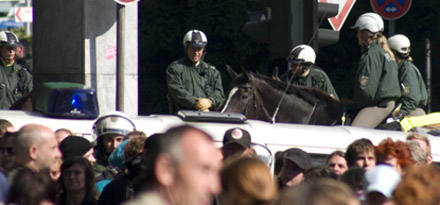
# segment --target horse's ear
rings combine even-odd
[[[244,76],[247,81],[251,81],[252,79],[252,75],[248,72],[247,72],[245,68],[242,67],[241,72],[242,70],[242,75]]]
[[[228,65],[226,65],[227,71],[229,75],[232,79],[234,79],[239,75]]]
[[[278,80],[280,80],[279,75],[279,69],[276,65],[272,72],[272,79],[280,81]]]

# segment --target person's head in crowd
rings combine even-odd
[[[123,154],[125,163],[125,166],[128,170],[129,176],[133,177],[137,176],[141,170],[142,154],[144,150],[145,144],[146,138],[147,140],[146,134],[142,132],[144,134],[134,135],[128,135],[131,136],[129,140],[124,148]]]
[[[223,138],[223,146],[222,148],[223,158],[226,159],[234,155],[244,156],[248,156],[252,154],[251,139],[249,132],[243,129],[239,128],[233,128],[226,131]]]
[[[412,157],[409,149],[405,143],[401,141],[393,141],[390,137],[381,142],[375,149],[375,153],[378,165],[383,163],[388,164],[395,168],[401,175],[404,170],[409,166],[414,164],[414,161]]]
[[[304,172],[312,167],[312,160],[309,154],[302,150],[298,148],[292,148],[285,151],[285,157],[284,155],[283,165],[280,172],[280,178],[282,186],[295,186],[301,183],[304,179]]]
[[[365,169],[358,167],[351,167],[340,177],[340,181],[345,183],[347,185],[357,194],[358,198],[363,198],[364,195],[363,190],[364,186],[364,182],[363,178],[364,178]]]
[[[249,157],[244,157],[225,165],[225,166],[221,172],[221,179],[223,191],[219,198],[221,204],[253,205],[258,204],[262,205],[266,204],[270,205],[275,198],[277,193],[277,187],[273,179],[269,169],[265,164],[258,159]]]
[[[337,180],[338,178],[338,176],[334,171],[327,167],[323,166],[318,166],[320,167],[315,167],[308,169],[304,172],[304,182],[309,183],[314,183],[319,180],[327,178]]]
[[[60,150],[62,153],[62,159],[65,160],[71,157],[77,156],[81,156],[87,159],[93,165],[96,161],[96,160],[93,154],[94,154],[93,146],[91,142],[83,137],[75,136],[69,136],[62,141],[61,142],[59,146]]]
[[[326,166],[333,170],[338,176],[341,176],[344,172],[348,170],[348,167],[344,152],[340,151],[335,151],[329,155],[326,161]]]
[[[369,169],[375,166],[376,162],[376,159],[374,153],[374,146],[370,140],[365,138],[364,138],[353,141],[348,147],[345,154],[345,158],[347,162],[348,167],[357,166],[365,169]]]
[[[423,149],[418,142],[410,140],[405,142],[410,151],[412,157],[415,163],[415,165],[422,165],[427,164],[428,160],[428,158],[427,153]]]
[[[4,136],[3,135],[7,132],[14,132],[15,130],[15,129],[11,122],[5,119],[0,119],[0,138]]]
[[[127,159],[125,155],[126,151],[130,159],[141,153],[144,148],[144,142],[146,138],[147,138],[145,133],[141,131],[133,131],[126,135],[126,140],[125,140],[113,151],[109,157],[109,161],[111,166],[116,168],[121,171],[126,169],[126,162],[131,161]],[[132,142],[133,139],[137,139],[133,141]]]
[[[25,39],[21,39],[18,41],[20,41],[18,46],[16,50],[16,58],[19,59],[24,58],[30,51],[30,46],[29,42]]]
[[[312,183],[305,183],[295,187],[291,187],[283,190],[280,195],[275,204],[280,205],[360,205],[360,203],[356,196],[348,186],[343,183],[333,179],[322,179]]]
[[[153,191],[161,193],[161,199],[171,204],[207,204],[211,202],[213,195],[217,195],[221,191],[219,174],[221,166],[221,153],[214,145],[212,137],[206,133],[196,128],[186,125],[172,128],[162,135],[152,136],[145,141],[146,149],[144,155],[144,169],[143,173],[146,181],[147,190]]]
[[[16,175],[13,178],[13,180],[9,190],[5,204],[40,205],[54,205],[56,201],[56,196],[57,192],[56,187],[56,183],[53,181],[51,179],[47,172],[35,172],[29,169],[25,168],[18,171]]]
[[[131,132],[136,130],[134,123],[130,120],[128,116],[121,112],[112,112],[108,114],[101,117],[96,120],[93,126],[93,133],[94,137],[97,141],[97,146],[98,152],[94,154],[102,155],[103,160],[107,160],[108,156],[122,143],[126,135]],[[96,156],[98,158],[102,158],[100,157]],[[101,159],[96,159],[99,161]]]
[[[16,132],[6,132],[2,138],[0,138],[0,166],[3,171],[3,172],[7,173],[13,169],[15,167],[16,163],[15,155],[14,142],[15,139],[17,134]]]
[[[429,166],[432,162],[433,158],[432,159],[431,147],[429,139],[425,136],[420,134],[414,133],[412,133],[407,136],[407,141],[415,141],[419,143],[422,148],[426,153],[427,157],[427,163]]]
[[[407,171],[405,175],[403,176],[402,181],[398,184],[393,193],[393,201],[398,205],[412,205],[416,204],[431,205],[435,205],[440,204],[440,173],[437,167],[425,165],[410,167]]]
[[[18,132],[14,142],[14,150],[21,150],[16,152],[16,162],[22,166],[26,166],[31,169],[35,171],[45,170],[49,170],[55,164],[57,159],[61,157],[61,153],[58,147],[58,142],[56,138],[55,133],[49,128],[45,126],[36,124],[29,124],[22,127]]]
[[[391,201],[392,194],[395,188],[400,181],[401,177],[399,173],[392,167],[388,165],[382,164],[374,167],[366,171],[364,175],[364,189],[365,199],[366,205],[379,205]]]
[[[60,128],[55,131],[56,137],[58,142],[61,143],[65,138],[69,136],[73,136],[74,135],[72,131],[68,129],[64,128]]]
[[[58,204],[88,204],[94,201],[96,202],[97,194],[98,194],[96,190],[94,173],[91,165],[89,161],[85,158],[81,156],[74,156],[69,158],[64,161],[61,166],[61,175],[58,181],[59,183],[59,193]]]

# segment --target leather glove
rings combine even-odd
[[[212,106],[212,103],[210,99],[206,98],[199,98],[198,100],[197,98],[196,108],[201,111],[205,112],[209,112],[209,108],[213,107]]]

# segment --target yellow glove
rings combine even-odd
[[[196,109],[197,109],[204,112],[209,112],[209,108],[213,107],[212,106],[212,103],[210,99],[206,98],[199,98],[198,100],[197,98]]]

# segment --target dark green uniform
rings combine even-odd
[[[395,102],[401,95],[400,85],[399,87],[397,64],[384,49],[375,42],[373,42],[365,53],[362,54],[357,72],[354,90],[354,99],[355,105],[359,110],[352,122],[352,126],[368,128],[375,128],[391,113],[395,106]]]
[[[398,70],[395,60],[391,59],[387,52],[375,42],[373,42],[368,50],[361,56],[357,72],[354,90],[354,101],[359,109],[368,106],[372,106],[377,105],[388,100],[397,100],[401,95],[398,77]]]
[[[30,73],[26,69],[22,68],[19,64],[15,63],[8,67],[4,65],[3,61],[0,60],[0,109],[9,109],[14,102],[15,102],[25,94],[29,93],[32,89],[33,84],[32,83],[32,77]]]
[[[408,115],[412,111],[418,107],[422,108],[426,106],[428,98],[427,96],[427,92],[424,81],[419,71],[416,66],[407,60],[402,60],[399,65],[399,79],[402,91],[402,97],[400,101],[402,105],[400,109],[400,113],[404,116]]]
[[[296,75],[292,80],[291,84],[293,85],[297,85],[315,89],[322,91],[327,93],[333,97],[339,100],[338,96],[331,82],[326,73],[319,68],[313,65],[310,69],[310,73],[307,76],[303,77]],[[289,70],[279,78],[283,81],[288,82],[292,76],[292,72]]]
[[[170,64],[166,70],[166,75],[168,91],[172,99],[175,106],[179,110],[184,109],[195,110],[196,100],[199,98],[209,98],[212,103],[212,108],[216,109],[225,99],[220,72],[215,69],[215,67],[203,61],[200,61],[197,66],[192,63],[185,57]]]

